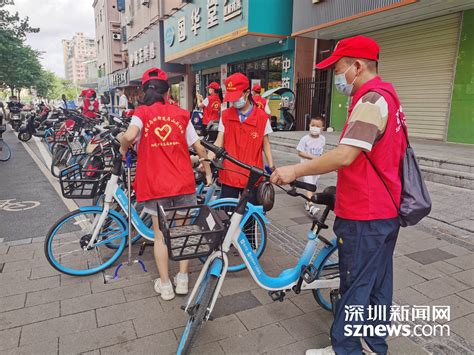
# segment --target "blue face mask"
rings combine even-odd
[[[351,96],[352,91],[354,86],[354,83],[357,78],[356,76],[351,84],[348,83],[346,78],[345,75],[350,68],[351,68],[354,63],[346,69],[344,73],[339,74],[335,75],[335,82],[336,90],[343,95],[347,96]]]

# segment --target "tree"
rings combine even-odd
[[[22,19],[19,16],[18,12],[12,14],[7,10],[4,7],[8,5],[14,5],[14,1],[12,0],[8,3],[4,1],[0,2],[0,31],[8,31],[12,33],[17,39],[23,40],[26,38],[26,34],[31,33],[37,33],[41,29],[31,27],[29,23],[29,16]]]

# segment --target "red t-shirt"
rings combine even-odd
[[[365,151],[381,175],[390,190],[394,200],[399,204],[401,193],[401,171],[402,161],[407,145],[401,124],[405,124],[404,116],[394,88],[390,83],[382,82],[380,78],[376,77],[363,85],[354,96],[347,120],[342,133],[340,143],[361,148]],[[350,166],[339,169],[337,182],[335,214],[339,217],[352,220],[368,220],[385,219],[397,217],[398,212],[384,185],[365,155],[361,152]]]
[[[236,108],[232,107],[222,111],[222,122],[225,128],[224,139],[223,146],[230,155],[247,164],[258,167],[263,169],[263,143],[268,116],[264,111],[254,108],[250,114],[243,123],[240,122],[239,115]],[[224,167],[233,170],[240,172],[244,175],[224,170],[219,170],[219,178],[222,183],[233,187],[244,188],[247,184],[249,172],[245,169],[239,167],[227,160],[224,160]]]
[[[135,183],[134,187],[139,201],[176,196],[195,193],[196,189],[194,175],[191,163],[186,136],[186,131],[190,118],[190,112],[168,103],[164,104],[158,102],[150,106],[142,105],[135,109],[134,115],[140,118],[143,124],[138,151],[138,156]]]

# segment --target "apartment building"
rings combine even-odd
[[[71,40],[64,39],[62,40],[65,74],[65,78],[72,81],[77,84],[79,82],[87,78],[87,70],[84,62],[92,59],[96,57],[96,49],[94,39],[88,38],[81,32],[77,32]]]

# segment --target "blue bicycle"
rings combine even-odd
[[[327,228],[325,221],[330,211],[334,208],[335,196],[334,188],[329,189],[313,198],[315,203],[322,204],[327,206],[320,219],[314,223],[313,228],[307,235],[308,241],[300,258],[295,267],[284,270],[276,277],[269,276],[264,272],[252,247],[241,231],[242,222],[246,215],[246,207],[256,183],[262,178],[269,179],[269,174],[256,167],[249,166],[228,155],[226,151],[207,142],[203,141],[204,146],[215,153],[218,158],[227,159],[239,166],[250,171],[248,183],[230,219],[230,225],[225,234],[218,242],[218,246],[207,258],[185,307],[185,310],[190,316],[182,336],[177,350],[178,354],[188,354],[204,321],[209,320],[229,267],[228,262],[228,253],[233,246],[240,255],[248,269],[252,277],[259,286],[267,290],[273,300],[283,301],[285,294],[291,290],[298,294],[302,290],[312,290],[317,301],[327,309],[332,309],[331,297],[339,286],[339,272],[336,239],[328,240],[319,234],[320,230]],[[303,194],[296,192],[296,187],[314,191],[316,186],[296,181],[293,189],[286,192],[291,195],[306,198]],[[163,233],[166,240],[170,233],[165,229]],[[323,248],[317,249],[318,241],[323,242]],[[165,216],[161,215],[160,220],[166,220]],[[173,260],[173,253],[169,256]]]
[[[120,257],[127,243],[128,229],[128,199],[119,181],[123,171],[122,159],[119,153],[119,143],[114,141],[115,158],[110,172],[97,172],[92,178],[78,163],[61,171],[59,178],[63,196],[67,198],[78,199],[91,199],[105,192],[103,204],[82,207],[64,216],[52,226],[47,235],[44,246],[45,254],[48,261],[54,268],[63,273],[76,276],[83,276],[95,274],[109,267]],[[260,206],[253,206],[249,204],[243,214],[241,230],[245,230],[246,226],[252,228],[254,240],[250,241],[255,255],[260,256],[265,249],[266,233],[265,225],[267,221]],[[134,239],[142,237],[150,241],[154,241],[154,234],[150,224],[146,224],[135,209],[132,205],[131,222],[138,234]],[[223,199],[210,202],[209,207],[220,209],[235,209],[238,203],[237,199]],[[235,259],[235,264],[230,264],[229,270],[242,270],[245,266],[240,256]],[[246,234],[242,231],[242,237],[247,240]]]

